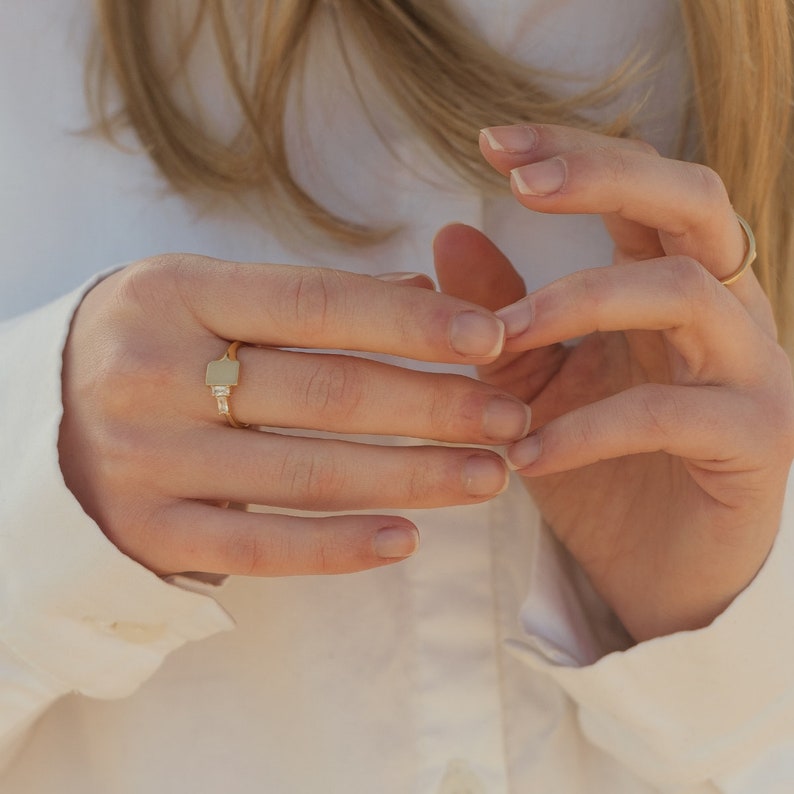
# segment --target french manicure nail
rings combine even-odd
[[[518,470],[527,467],[536,461],[540,457],[542,444],[540,438],[537,433],[533,434],[512,445],[507,451],[507,462],[511,469]]]
[[[512,126],[501,126],[486,128],[480,131],[493,151],[509,153],[528,153],[537,146],[537,134],[532,128],[522,125],[514,125]]]
[[[433,285],[432,279],[424,273],[416,272],[392,272],[388,273],[378,274],[374,277],[380,280],[388,282],[403,282],[415,280],[423,280]]]
[[[466,311],[458,314],[452,319],[449,333],[450,345],[457,353],[467,356],[483,358],[494,356],[501,352],[504,340],[504,326],[501,321],[490,316],[473,311]]]
[[[503,443],[523,438],[529,430],[531,416],[531,412],[528,406],[516,400],[499,396],[491,399],[486,405],[483,422],[483,429],[486,436],[494,441]]]
[[[476,455],[469,458],[464,467],[463,476],[465,490],[469,495],[477,497],[494,496],[505,490],[508,483],[508,476],[507,471],[501,460],[490,456],[482,455]]]
[[[522,300],[497,311],[496,314],[505,326],[505,333],[507,338],[513,338],[518,336],[528,330],[532,323],[533,319],[533,309],[530,301],[526,299]]]
[[[409,557],[415,553],[419,544],[419,534],[415,528],[403,526],[387,527],[379,530],[373,540],[373,545],[376,556],[385,559],[393,559]]]
[[[565,163],[559,157],[514,169],[511,172],[511,176],[518,191],[523,195],[536,196],[544,196],[552,194],[560,190],[564,185],[566,178],[566,170]]]

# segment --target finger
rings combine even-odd
[[[417,272],[397,272],[378,274],[373,277],[383,281],[404,286],[413,286],[433,290],[435,290],[435,285],[432,279],[426,274]]]
[[[508,335],[507,349],[514,350],[543,346],[596,332],[636,330],[661,331],[683,360],[691,380],[711,382],[748,382],[764,377],[768,359],[761,355],[769,350],[772,340],[760,331],[739,301],[715,280],[695,261],[685,257],[668,257],[661,259],[583,270],[552,283],[498,313],[505,322]]]
[[[616,147],[603,147],[597,150],[575,151],[515,169],[511,173],[512,188],[523,205],[539,211],[562,213],[588,213],[615,214],[622,218],[656,229],[665,252],[669,254],[685,254],[698,260],[719,279],[730,275],[743,259],[746,242],[721,181],[716,174],[703,166],[653,156]]]
[[[433,242],[435,265],[441,289],[448,293],[493,309],[509,304],[520,299],[526,292],[523,280],[506,257],[488,237],[472,227],[461,224],[454,224],[440,229]],[[479,375],[487,382],[493,383],[506,390],[524,397],[539,393],[548,381],[550,374],[558,370],[562,351],[561,345],[554,344],[547,348],[512,354],[503,353],[495,362],[478,367]],[[511,367],[518,355],[525,355],[525,365],[519,373]]]
[[[482,154],[495,169],[506,176],[514,169],[530,162],[536,162],[550,158],[562,153],[590,149],[598,147],[616,147],[629,151],[644,152],[658,156],[654,148],[649,144],[641,140],[628,138],[619,138],[598,133],[559,125],[528,124],[492,127],[481,130],[479,142]]]
[[[525,152],[497,152],[488,145],[503,133],[504,128],[495,128],[482,137],[482,149],[489,161],[501,170],[511,165],[513,191],[521,203],[535,211],[561,213],[596,213],[617,218],[656,230],[665,253],[687,255],[696,259],[719,279],[732,274],[743,260],[747,243],[722,182],[714,172],[704,166],[660,157],[650,146],[638,141],[612,138],[585,131],[547,125],[534,125],[524,128],[527,145]],[[731,289],[766,322],[767,313],[761,289],[755,278],[743,278]]]
[[[359,274],[308,267],[238,264],[196,257],[185,260],[162,257],[132,268],[127,278],[127,290],[148,297],[155,306],[161,306],[164,281],[172,284],[168,294],[179,296],[193,322],[197,320],[215,336],[263,345],[358,350],[399,355],[423,360],[468,363],[491,359],[501,352],[504,329],[491,313],[472,304],[422,288],[407,287]],[[193,326],[188,324],[185,330],[189,334]]]
[[[193,449],[189,460],[181,456],[166,463],[169,491],[204,500],[240,502],[303,510],[326,511],[393,508],[423,508],[478,503],[501,493],[507,486],[507,470],[503,460],[491,451],[437,446],[379,446],[332,439],[321,439],[225,428],[209,428],[197,434],[193,429],[190,439],[173,446]]]
[[[463,376],[420,372],[350,356],[319,354],[258,348],[243,348],[238,353],[242,374],[232,398],[235,418],[243,423],[284,428],[314,429],[342,433],[393,435],[470,444],[499,444],[519,439],[529,431],[529,410],[520,401],[509,398],[488,385]],[[215,413],[213,400],[204,392],[192,389],[197,416],[208,417]]]
[[[629,455],[662,451],[675,456],[701,463],[704,470],[723,473],[735,470],[745,477],[745,488],[750,480],[747,476],[751,466],[767,469],[772,439],[762,431],[765,424],[754,419],[757,409],[753,399],[719,387],[697,387],[644,384],[569,412],[549,422],[530,436],[510,447],[507,452],[509,465],[527,476],[537,476],[578,469],[601,461]],[[755,433],[741,432],[750,423],[755,425]],[[725,480],[723,487],[736,487],[736,483]]]
[[[315,518],[228,510],[185,500],[159,513],[149,532],[154,539],[147,549],[136,553],[136,558],[162,575],[191,570],[215,573],[261,576],[277,576],[348,573],[386,565],[408,557],[418,549],[419,535],[414,525],[401,517],[356,515]]]
[[[524,296],[526,292],[523,280],[506,256],[483,233],[472,227],[462,224],[451,224],[441,229],[432,241],[435,267],[441,289],[446,293],[494,310],[514,302]]]
[[[481,130],[480,148],[487,161],[502,174],[509,176],[511,171],[532,162],[541,162],[564,152],[577,151],[600,146],[613,147],[656,154],[651,146],[641,141],[607,136],[555,125],[516,125]],[[615,257],[617,261],[654,258],[665,254],[656,229],[615,215],[602,213],[605,224],[616,245]]]
[[[533,162],[540,162],[565,152],[585,150],[596,147],[614,147],[658,156],[653,147],[639,140],[612,137],[556,125],[518,125],[489,128],[481,131],[480,148],[487,161],[502,174],[508,176],[512,170]],[[631,221],[614,214],[602,214],[604,223],[615,243],[615,262],[659,257],[665,253],[655,228]]]

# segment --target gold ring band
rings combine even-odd
[[[238,341],[231,343],[222,357],[208,363],[206,371],[205,384],[210,388],[212,396],[216,398],[218,414],[224,416],[229,425],[234,428],[246,428],[250,425],[237,421],[232,414],[229,403],[232,387],[238,385],[239,377],[240,363],[237,359],[237,349],[245,343]]]
[[[757,255],[755,237],[747,221],[737,213],[736,217],[747,239],[747,245],[744,259],[738,269],[732,274],[725,278],[720,279],[720,283],[725,286],[729,286],[737,281],[742,277],[756,258]]]

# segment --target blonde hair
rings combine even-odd
[[[89,65],[89,95],[102,131],[113,138],[121,125],[132,127],[168,182],[179,191],[231,195],[254,190],[284,217],[301,220],[348,244],[378,240],[383,232],[342,217],[317,202],[295,179],[287,154],[284,126],[290,92],[300,82],[317,16],[330,13],[352,84],[357,86],[347,41],[353,41],[401,112],[442,160],[469,182],[490,189],[495,177],[479,156],[476,131],[483,126],[528,121],[585,126],[585,110],[609,102],[638,72],[627,64],[604,85],[563,100],[540,89],[542,75],[498,52],[473,34],[441,1],[407,0],[267,0],[239,2],[196,0],[193,19],[179,20],[169,50],[176,55],[169,69],[158,59],[152,35],[154,10],[163,3],[96,0],[99,45]],[[737,209],[755,228],[761,254],[755,268],[782,322],[789,308],[787,266],[794,256],[794,154],[791,149],[793,0],[680,0],[692,73],[694,107],[699,129],[699,158],[722,176]],[[241,128],[231,141],[211,131],[177,99],[173,86],[207,24],[237,106]],[[598,129],[611,134],[629,134],[630,120],[624,114]],[[113,114],[109,109],[109,84],[121,91],[121,110]]]

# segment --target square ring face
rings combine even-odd
[[[231,360],[225,357],[219,360],[211,361],[207,366],[205,382],[206,386],[235,386],[238,382],[240,362]]]

